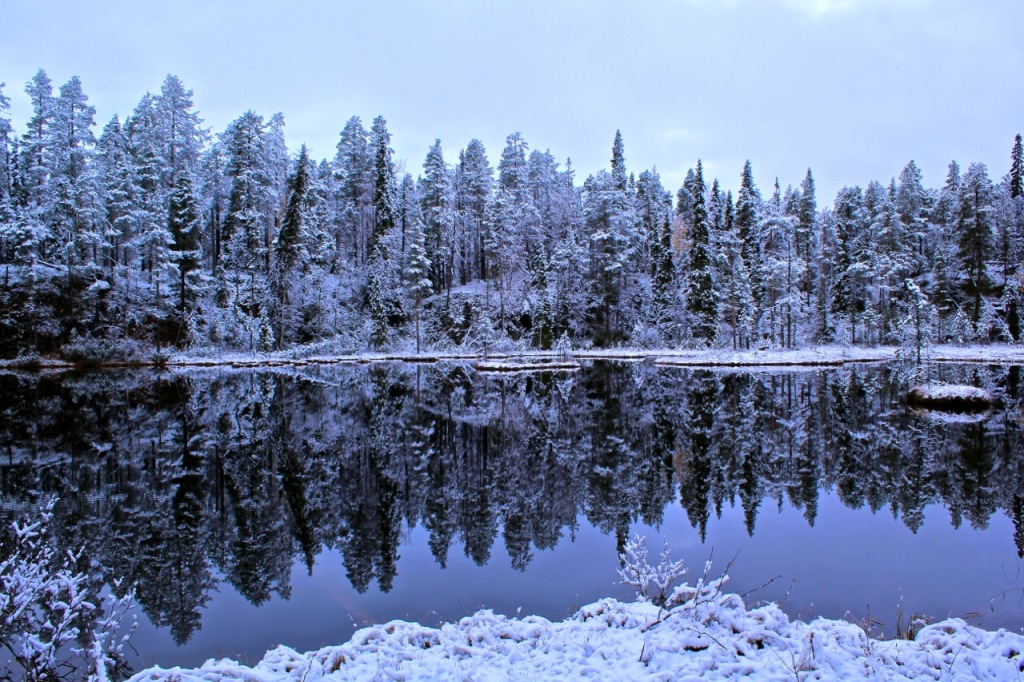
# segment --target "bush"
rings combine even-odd
[[[106,681],[128,671],[123,651],[135,627],[134,621],[126,635],[119,636],[121,621],[133,604],[133,595],[130,591],[120,599],[109,593],[101,597],[92,587],[90,577],[76,568],[80,555],[60,552],[50,530],[54,503],[50,502],[41,512],[39,520],[13,523],[9,541],[0,547],[0,556],[7,556],[0,564],[0,643],[12,659],[0,668],[0,679],[18,679],[18,672],[24,680],[86,679],[92,682]]]

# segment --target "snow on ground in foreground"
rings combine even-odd
[[[227,659],[209,661],[195,670],[150,668],[135,675],[131,682],[153,681],[178,682],[241,680],[256,682],[339,680],[555,680],[591,678],[601,680],[712,680],[751,676],[756,680],[923,679],[1018,680],[1024,661],[1024,636],[1001,631],[991,632],[973,627],[956,618],[923,627],[914,640],[871,640],[859,626],[843,621],[820,619],[807,623],[790,620],[776,604],[747,609],[738,595],[718,593],[704,601],[691,600],[666,613],[648,602],[625,603],[608,598],[587,606],[565,621],[552,622],[540,617],[508,618],[485,610],[436,629],[400,620],[359,630],[348,643],[302,654],[283,646],[270,651],[258,665],[248,667]]]

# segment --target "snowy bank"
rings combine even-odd
[[[220,352],[216,350],[180,352],[127,362],[97,362],[81,363],[39,356],[0,360],[0,369],[68,370],[84,366],[91,368],[194,367],[230,367],[239,368],[292,367],[339,364],[467,362],[477,363],[483,371],[540,371],[544,362],[557,369],[571,369],[580,362],[598,360],[624,362],[650,361],[662,366],[707,367],[825,367],[857,363],[889,362],[898,359],[900,349],[895,346],[862,347],[858,346],[827,345],[793,349],[778,348],[749,350],[711,349],[677,349],[620,347],[601,349],[594,348],[559,351],[524,350],[485,354],[457,349],[420,352],[359,352],[328,355],[311,354],[303,347],[271,353]],[[1024,364],[1024,345],[994,344],[938,345],[930,347],[927,361],[932,362],[1007,364]]]
[[[1024,636],[1003,631],[991,632],[973,627],[956,618],[923,627],[914,640],[871,640],[859,626],[840,620],[791,621],[775,604],[748,609],[738,595],[718,592],[707,599],[694,599],[667,611],[644,601],[627,603],[608,598],[584,607],[561,623],[538,617],[508,618],[486,610],[438,628],[398,620],[357,631],[348,643],[302,654],[280,645],[251,668],[228,659],[210,660],[197,669],[149,669],[136,674],[130,681],[205,682],[234,679],[255,682],[370,680],[560,680],[590,678],[614,680],[712,680],[754,675],[760,680],[831,679],[955,679],[994,680],[1017,679],[1024,668]]]

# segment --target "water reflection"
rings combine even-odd
[[[172,374],[136,372],[52,376],[0,374],[0,503],[7,518],[46,495],[59,494],[59,535],[69,547],[85,543],[87,554],[109,577],[127,576],[148,618],[182,644],[199,628],[204,605],[220,581],[227,581],[254,605],[289,595],[291,568],[297,560],[311,570],[323,547],[340,552],[348,580],[359,591],[393,589],[397,563],[403,533],[416,526],[426,529],[430,551],[442,567],[454,550],[484,565],[499,537],[516,569],[526,569],[536,551],[554,547],[582,518],[623,543],[632,523],[658,524],[668,505],[679,503],[703,540],[711,517],[739,504],[748,534],[755,534],[760,505],[792,505],[813,526],[821,493],[832,490],[848,508],[890,509],[913,532],[922,526],[926,505],[942,504],[955,524],[984,528],[999,509],[1014,520],[1017,551],[1024,551],[1024,448],[1019,367],[941,366],[939,378],[987,387],[1003,397],[990,418],[974,423],[949,423],[914,415],[899,402],[906,387],[895,371],[877,366],[788,373],[719,372],[598,363],[577,373],[492,376],[461,365],[384,365],[321,367],[286,373],[249,371]]]

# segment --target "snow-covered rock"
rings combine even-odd
[[[995,403],[995,399],[987,390],[965,385],[943,384],[926,384],[913,387],[908,393],[907,400],[913,405],[935,410],[944,410],[956,412],[976,412],[986,410]]]

